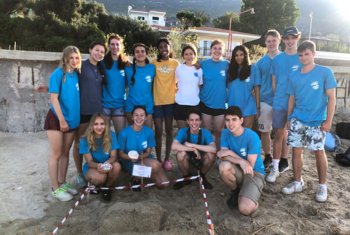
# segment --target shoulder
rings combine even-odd
[[[254,131],[248,128],[244,128],[245,130],[245,134],[252,139],[256,140],[254,139],[259,139],[259,138],[258,134]]]
[[[179,61],[175,59],[171,58],[169,60],[172,65],[176,66],[180,65]]]
[[[64,72],[62,67],[58,67],[53,71],[51,76],[54,77],[59,77],[63,76]]]
[[[201,128],[203,134],[208,135],[208,134],[211,135],[211,132],[208,130],[204,128]]]

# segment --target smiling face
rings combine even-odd
[[[265,40],[266,48],[267,46],[268,53],[276,53],[274,52],[278,51],[278,48],[280,43],[280,39],[271,35],[268,35]]]
[[[106,124],[103,118],[101,117],[97,117],[94,122],[93,125],[93,131],[95,136],[97,137],[101,137],[103,134],[105,130],[106,126]]]
[[[237,50],[237,51],[234,56],[234,58],[236,62],[238,65],[242,65],[245,57],[244,52],[240,50]]]
[[[71,71],[79,67],[81,62],[81,61],[80,57],[78,53],[77,53],[74,52],[70,54],[68,58],[68,64],[67,62],[68,66],[67,67],[68,71]]]
[[[227,128],[230,132],[234,134],[238,134],[243,127],[242,126],[243,122],[243,118],[240,118],[236,115],[226,115],[225,118],[225,124]]]
[[[134,49],[134,57],[137,63],[144,63],[147,57],[147,55],[146,48],[142,46],[136,46]]]
[[[146,119],[146,114],[144,109],[140,108],[137,108],[133,111],[132,118],[134,122],[134,125],[138,127],[142,127]]]
[[[158,46],[158,50],[160,55],[161,55],[162,59],[165,60],[169,59],[170,49],[170,44],[169,46],[166,42],[162,41]]]
[[[299,40],[299,37],[293,35],[289,35],[283,38],[284,45],[285,43],[286,49],[284,50],[289,51],[293,51],[297,49],[297,44]]]
[[[96,45],[91,49],[89,49],[90,55],[90,61],[94,63],[95,64],[103,59],[105,54],[105,48],[101,45]]]
[[[219,61],[221,58],[223,54],[223,44],[219,43],[217,44],[216,44],[212,46],[210,51],[212,59],[215,61]]]
[[[200,127],[202,122],[201,123],[201,119],[199,115],[195,113],[191,113],[187,119],[188,120],[186,120],[189,127],[192,133],[194,133],[198,132],[198,131]]]
[[[191,65],[195,63],[196,63],[196,56],[192,49],[189,48],[185,50],[183,54],[183,59],[184,57],[185,62],[187,65]]]
[[[121,41],[115,38],[112,38],[110,41],[108,46],[110,51],[112,55],[112,56],[117,57],[118,57],[122,50],[122,45]]]

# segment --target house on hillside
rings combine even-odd
[[[220,39],[225,43],[226,55],[231,55],[232,50],[235,46],[244,44],[246,43],[260,38],[260,35],[246,33],[235,31],[226,30],[226,29],[207,27],[198,27],[194,28],[190,28],[180,33],[187,35],[193,33],[197,34],[198,43],[197,48],[198,46],[198,53],[200,57],[210,57],[210,46],[212,42],[216,39]],[[168,27],[157,26],[153,25],[152,28],[161,32],[168,33],[173,29]],[[229,41],[232,46],[229,47]],[[228,48],[232,49],[227,50]]]
[[[133,19],[145,22],[149,25],[164,26],[165,26],[165,18],[166,12],[164,12],[152,10],[147,11],[143,10],[134,10],[130,5],[128,8],[128,16]]]

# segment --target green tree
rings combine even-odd
[[[180,27],[184,29],[188,29],[190,27],[198,27],[202,26],[202,19],[195,16],[195,13],[191,11],[185,10],[183,11],[181,11],[177,12],[176,16],[180,23]]]
[[[231,22],[231,27],[232,29],[237,31],[239,27],[240,28],[241,28],[241,24],[238,16],[237,13],[231,12],[226,12],[226,14],[217,18],[214,19],[212,23],[213,23],[214,27],[219,28],[225,29],[229,29],[230,18],[232,19]]]

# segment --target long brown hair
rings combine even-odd
[[[110,34],[107,42],[109,47],[111,40],[115,39],[119,41],[120,43],[120,50],[118,58],[118,70],[123,70],[128,63],[128,59],[127,58],[124,54],[124,38],[117,34]],[[107,51],[109,52],[105,55],[104,60],[103,60],[105,64],[107,69],[111,69],[111,68],[113,64],[113,59],[110,51]]]
[[[228,81],[230,82],[234,80],[239,77],[240,80],[244,80],[250,76],[251,70],[248,48],[242,45],[237,45],[232,52],[231,60],[230,62],[228,71],[229,77]],[[242,51],[244,55],[244,58],[241,67],[238,64],[235,59],[235,55],[236,55],[238,51]]]
[[[111,151],[111,144],[110,127],[109,123],[103,115],[99,113],[97,113],[93,115],[90,121],[84,136],[85,137],[87,138],[87,141],[89,145],[89,147],[92,151],[96,151],[98,147],[96,141],[96,136],[93,129],[94,123],[95,122],[97,118],[102,118],[105,123],[105,128],[104,132],[102,136],[102,147],[104,152],[106,153]]]

